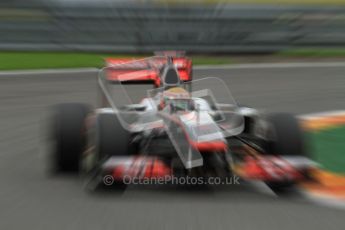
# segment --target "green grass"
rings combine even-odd
[[[65,53],[43,52],[0,52],[0,70],[7,70],[30,69],[36,69],[59,68],[64,68],[97,67],[102,67],[104,64],[103,58],[111,55],[107,54],[80,53]]]
[[[153,54],[132,55],[130,54],[92,53],[72,52],[0,52],[0,70],[10,70],[33,69],[64,68],[70,68],[93,67],[100,68],[104,66],[104,58],[109,57],[127,57],[140,58],[153,56]],[[299,58],[309,57],[312,58],[341,57],[345,58],[345,48],[343,49],[293,49],[284,51],[271,55],[272,58],[276,57]],[[235,56],[231,57],[226,55],[222,56],[210,55],[192,55],[191,57],[194,65],[211,65],[232,64],[238,62]]]
[[[283,4],[290,5],[302,5],[300,4],[307,5],[340,5],[345,4],[345,0],[327,0],[329,1],[321,0],[202,0],[198,2],[209,4],[219,3],[219,2],[232,4],[230,3],[241,4],[275,4],[279,5]],[[154,0],[157,2],[161,2],[173,4],[183,3],[186,1],[184,0]]]
[[[345,49],[291,49],[283,51],[277,53],[276,55],[284,57],[322,57],[345,57]]]
[[[308,134],[310,142],[311,151],[313,152],[315,160],[320,163],[326,169],[334,172],[341,173],[345,173],[345,126],[340,126],[342,127],[333,128],[325,130],[315,132],[311,132]]]
[[[52,52],[0,52],[0,70],[12,70],[35,69],[62,68],[70,68],[93,67],[100,68],[104,66],[104,57],[126,57],[141,58],[147,56],[151,56],[154,54],[140,55],[110,54],[82,53],[74,53]],[[228,57],[197,56],[196,56],[193,57],[193,64],[197,65],[216,64],[227,64],[231,63],[231,59]]]

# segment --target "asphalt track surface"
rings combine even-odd
[[[94,104],[96,100],[96,72],[85,73],[11,76],[0,76],[0,125],[1,129],[0,140],[0,229],[33,229],[37,230],[60,229],[172,229],[242,229],[302,229],[342,229],[345,225],[345,211],[333,208],[321,206],[309,201],[298,195],[288,198],[279,198],[270,192],[266,187],[248,184],[234,185],[216,189],[215,188],[187,190],[162,187],[131,187],[123,194],[111,193],[90,194],[84,191],[79,178],[71,176],[49,177],[45,172],[44,126],[42,121],[50,105],[63,102],[84,102]],[[272,111],[284,111],[300,114],[345,108],[345,67],[311,68],[284,68],[209,70],[195,70],[195,77],[212,76],[222,77],[240,103]]]

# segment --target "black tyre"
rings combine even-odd
[[[273,139],[269,144],[268,152],[273,155],[286,156],[306,156],[306,151],[304,143],[303,132],[301,128],[297,119],[293,115],[284,113],[280,113],[278,114],[274,114],[268,117],[268,120],[271,126],[272,135]],[[277,182],[268,182],[267,184],[276,194],[281,195],[288,195],[292,194],[295,190],[295,185],[294,181],[281,181]]]
[[[130,133],[128,130],[124,129],[120,122],[118,118],[115,114],[98,114],[96,122],[96,149],[99,160],[103,160],[108,158],[112,156],[123,156],[130,155],[134,152],[133,148],[130,144]]]
[[[113,156],[126,156],[130,155],[134,153],[134,149],[130,142],[131,137],[130,132],[123,128],[118,118],[115,114],[98,114],[96,121],[96,152],[97,156],[96,157],[99,163],[101,164],[109,158]],[[127,186],[123,182],[119,181],[115,181],[110,186],[103,183],[98,186],[97,189],[104,188],[110,189],[114,189],[118,191],[123,191]],[[106,175],[102,175],[103,179]]]
[[[53,146],[51,159],[51,170],[54,172],[78,172],[80,167],[80,159],[81,155],[85,149],[87,140],[85,122],[85,120],[90,111],[90,109],[87,105],[75,103],[70,103],[66,104],[60,104],[55,106],[53,115],[52,126],[52,140]]]
[[[285,156],[287,155],[294,156],[306,156],[306,152],[303,134],[302,130],[297,119],[293,115],[284,113],[277,114],[270,115],[268,119],[272,129],[272,134],[273,140],[270,144],[270,148],[269,151],[273,154]]]

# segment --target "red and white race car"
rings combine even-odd
[[[99,83],[101,100],[97,109],[91,111],[89,106],[81,104],[60,104],[55,107],[52,130],[54,147],[52,165],[55,171],[81,171],[85,176],[88,187],[97,187],[103,184],[126,188],[124,179],[164,178],[169,181],[175,178],[198,178],[198,183],[211,184],[208,178],[216,178],[220,183],[236,175],[243,179],[264,181],[276,192],[292,187],[295,183],[309,178],[308,172],[315,164],[307,157],[301,129],[295,117],[289,114],[263,114],[254,109],[238,106],[226,84],[219,78],[207,78],[192,80],[191,60],[183,56],[161,55],[139,60],[107,59],[107,66],[99,72]],[[136,83],[150,83],[155,87],[143,89],[132,85]]]

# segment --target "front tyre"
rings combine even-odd
[[[68,103],[64,104],[55,105],[51,125],[51,135],[52,147],[50,159],[50,168],[53,173],[62,172],[68,172],[75,173],[79,171],[80,165],[80,158],[86,147],[87,137],[85,123],[86,118],[90,112],[90,108],[86,104],[72,103]]]
[[[270,144],[270,150],[272,154],[283,156],[306,156],[306,152],[302,129],[301,128],[299,122],[293,115],[286,113],[281,113],[277,114],[274,114],[268,117],[268,120],[271,127],[272,136],[273,140]]]
[[[105,114],[100,114],[96,117],[95,138],[96,138],[95,145],[96,157],[99,167],[111,157],[125,156],[129,156],[135,153],[135,149],[133,144],[131,144],[131,133],[122,126],[120,121],[117,115],[113,113],[103,113]],[[102,180],[101,188],[109,187],[118,190],[123,190],[128,186],[121,181],[114,181],[111,186],[107,186]],[[105,173],[100,171],[102,178],[112,175],[102,175]]]
[[[96,150],[97,158],[102,161],[107,159],[113,156],[127,156],[133,154],[133,147],[130,143],[130,132],[123,127],[119,119],[116,114],[111,113],[107,114],[99,114],[96,119]]]
[[[270,126],[271,141],[269,141],[267,150],[268,154],[279,156],[307,156],[306,151],[303,135],[303,132],[300,126],[299,122],[293,115],[285,113],[280,113],[274,114],[268,117],[269,126]],[[279,181],[277,182],[268,182],[267,184],[276,194],[283,195],[289,194],[294,191],[295,185],[295,181]]]

